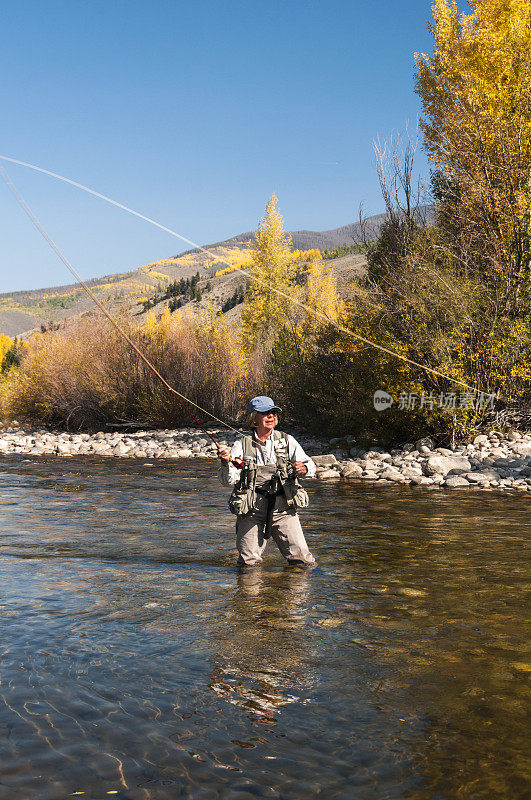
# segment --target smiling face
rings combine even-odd
[[[278,416],[274,410],[266,412],[256,412],[256,431],[259,438],[267,437],[275,427],[278,422]]]

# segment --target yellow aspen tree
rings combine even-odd
[[[422,101],[425,115],[422,124],[426,150],[437,171],[442,201],[442,211],[449,216],[461,248],[460,259],[467,268],[477,272],[496,292],[500,312],[514,315],[529,300],[531,248],[531,3],[527,0],[470,0],[471,14],[460,14],[455,0],[435,0],[433,7],[434,54],[416,54],[416,89]]]
[[[253,278],[245,296],[242,312],[242,327],[244,344],[248,351],[258,349],[262,352],[267,352],[272,346],[276,333],[289,319],[293,306],[288,299],[276,292],[280,291],[295,297],[298,288],[292,284],[297,269],[293,258],[291,236],[283,229],[283,219],[277,208],[278,197],[274,193],[267,205],[265,213],[256,231],[249,270]]]
[[[3,334],[0,334],[0,370],[4,362],[5,357],[7,353],[10,350],[12,343],[9,337]]]
[[[338,322],[347,307],[339,294],[335,277],[331,268],[326,266],[320,257],[313,256],[308,264],[306,286],[304,301],[306,308],[314,310],[315,315],[306,312],[303,327],[306,335],[321,330],[326,324],[326,318],[332,323]]]

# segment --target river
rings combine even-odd
[[[526,679],[531,668],[522,621],[529,578],[526,563],[530,528],[529,501],[525,495],[307,481],[312,506],[301,517],[317,568],[286,567],[271,542],[263,566],[240,574],[235,567],[233,520],[227,509],[227,490],[217,482],[214,462],[197,459],[171,462],[13,457],[0,459],[0,800],[62,800],[70,797],[123,800],[352,798],[359,800],[515,800],[526,797]]]

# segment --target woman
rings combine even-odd
[[[268,397],[260,396],[252,399],[249,405],[249,426],[253,433],[235,442],[231,450],[224,446],[219,446],[218,453],[221,463],[218,474],[223,485],[234,487],[229,504],[233,512],[237,514],[236,530],[239,565],[256,565],[260,563],[270,534],[288,563],[312,565],[315,561],[307,546],[298,515],[297,510],[308,504],[307,494],[299,483],[298,476],[314,477],[316,466],[293,437],[275,430],[278,420],[277,412],[282,410]],[[235,465],[234,461],[243,463],[242,469]]]

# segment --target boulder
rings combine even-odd
[[[56,447],[56,452],[60,455],[71,455],[71,448],[70,444],[63,443],[59,443]]]
[[[485,476],[489,481],[499,481],[501,476],[495,469],[491,468],[483,468],[477,473]]]
[[[349,455],[352,457],[361,457],[365,455],[365,451],[362,449],[356,447],[352,447],[349,451]]]
[[[464,478],[459,476],[451,476],[445,479],[444,485],[450,487],[448,488],[453,488],[466,487],[470,485],[468,481]]]
[[[403,478],[411,479],[420,477],[422,474],[421,468],[415,468],[408,466],[402,469],[401,474],[405,477]]]
[[[381,479],[398,483],[403,483],[407,480],[400,471],[395,468],[390,467],[384,470],[380,475]]]
[[[488,436],[483,434],[479,434],[481,435],[478,435],[474,438],[473,443],[476,446],[486,446],[490,445],[490,440]]]
[[[464,477],[471,483],[478,484],[478,485],[482,484],[486,484],[490,483],[489,479],[485,473],[479,472],[467,472]]]
[[[433,450],[435,446],[435,442],[429,437],[424,438],[420,439],[415,443],[415,448],[420,452],[428,452]]]
[[[323,469],[318,472],[316,477],[320,480],[336,479],[340,479],[340,474],[338,471],[331,469]]]
[[[511,450],[519,455],[523,457],[531,457],[531,443],[520,442],[511,445]]]
[[[500,458],[502,458],[506,456],[508,452],[505,448],[499,447],[493,447],[490,451],[490,453],[491,457]]]
[[[338,463],[336,456],[332,454],[326,454],[322,455],[311,456],[316,466],[330,466]]]
[[[425,470],[428,475],[439,474],[446,475],[451,472],[466,472],[470,470],[471,466],[470,462],[466,457],[454,456],[431,455],[428,459],[425,465]]]
[[[384,466],[382,462],[367,459],[363,462],[362,466],[368,471],[378,472],[382,470]]]
[[[342,470],[342,475],[346,478],[358,478],[362,476],[363,470],[361,466],[352,462],[345,465]]]
[[[434,479],[426,476],[417,475],[410,478],[412,484],[417,485],[430,485],[434,484]]]

